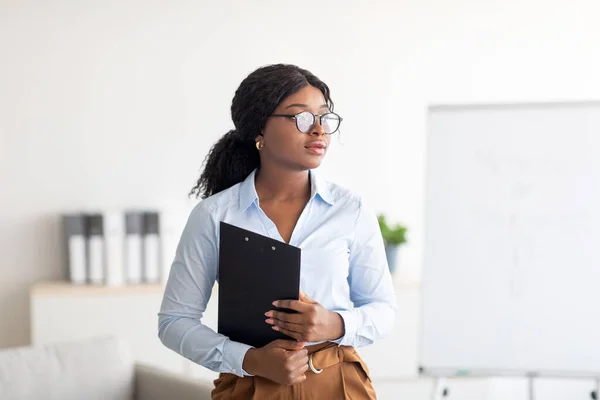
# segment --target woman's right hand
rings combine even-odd
[[[263,377],[280,384],[289,385],[300,383],[306,380],[305,372],[308,370],[308,352],[304,347],[307,342],[300,342],[293,340],[276,340],[261,348],[253,348],[248,350],[243,362],[243,369],[250,374]]]

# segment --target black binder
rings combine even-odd
[[[219,273],[218,332],[233,340],[256,347],[261,347],[277,339],[293,339],[283,333],[275,331],[266,322],[265,312],[270,310],[295,311],[273,307],[272,302],[276,300],[291,299],[299,300],[301,249],[285,243],[221,221],[220,226]]]

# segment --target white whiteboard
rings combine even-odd
[[[421,314],[420,363],[424,374],[483,373],[568,375],[600,377],[600,104],[596,103],[480,106],[435,106],[428,110],[427,192],[426,197],[426,231]]]

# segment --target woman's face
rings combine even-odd
[[[260,151],[262,162],[274,163],[286,168],[297,170],[313,169],[319,166],[328,149],[330,141],[330,135],[325,134],[318,118],[313,128],[307,133],[301,133],[296,126],[296,122],[293,118],[279,117],[269,117],[264,128],[262,137],[258,136],[255,140],[260,140],[264,145]],[[323,114],[329,111],[323,95],[320,90],[310,85],[291,95],[282,101],[272,114],[287,114],[294,115],[304,111],[309,111],[316,115]]]

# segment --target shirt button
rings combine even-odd
[[[233,369],[232,371],[235,375],[237,373],[236,369]]]

